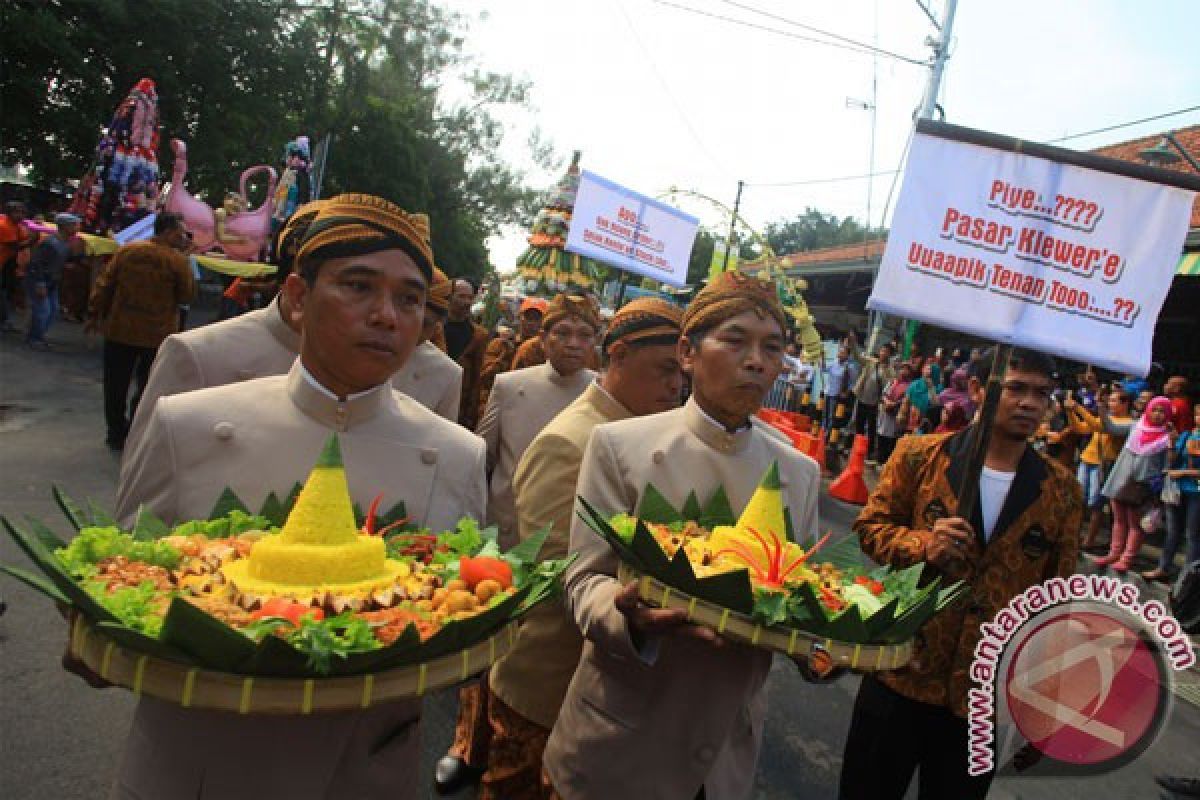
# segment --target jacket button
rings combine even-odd
[[[707,764],[712,762],[715,756],[715,751],[713,747],[706,745],[697,749],[695,755],[698,761]]]
[[[215,424],[213,430],[214,435],[220,440],[225,441],[232,439],[234,434],[234,428],[233,424],[227,421],[223,421]]]
[[[426,465],[432,465],[436,463],[437,459],[437,451],[430,448],[426,448],[421,451],[420,459],[422,463]]]
[[[658,464],[662,464],[665,459],[665,454],[661,451],[655,451],[652,455],[652,459],[653,463]]]

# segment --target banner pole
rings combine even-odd
[[[996,345],[984,402],[974,426],[967,465],[957,489],[957,516],[969,520],[975,511],[974,507],[978,499],[978,486],[997,409],[1005,373],[1013,350],[1012,345]]]

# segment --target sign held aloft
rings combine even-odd
[[[1155,324],[1178,262],[1200,180],[1183,175],[923,120],[914,136],[892,227],[868,308],[1137,375],[1148,372]]]
[[[686,285],[689,260],[699,220],[665,204],[635,192],[585,170],[581,174],[566,245],[568,251],[680,288]]]

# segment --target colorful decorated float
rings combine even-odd
[[[581,289],[600,290],[614,270],[599,261],[566,251],[565,247],[580,180],[580,151],[575,151],[570,165],[564,175],[546,195],[545,203],[535,218],[528,241],[529,246],[518,258],[516,263],[524,292],[529,295],[549,296],[560,292]]]
[[[272,493],[258,513],[250,513],[231,490],[225,490],[209,519],[169,526],[149,513],[141,512],[131,530],[123,530],[95,508],[85,510],[56,490],[56,500],[78,533],[68,544],[35,519],[22,528],[3,518],[3,526],[43,574],[6,566],[2,569],[68,608],[70,655],[108,682],[188,707],[252,713],[307,713],[360,708],[461,682],[482,671],[511,648],[517,618],[554,591],[565,562],[537,562],[544,534],[501,554],[493,530],[480,530],[472,519],[464,519],[449,533],[417,530],[406,522],[403,503],[380,515],[378,498],[365,515],[351,504],[337,438],[331,437],[303,487],[297,486],[282,500]]]

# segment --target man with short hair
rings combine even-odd
[[[458,423],[463,369],[434,343],[448,312],[452,283],[445,273],[435,267],[433,281],[428,294],[420,341],[412,355],[391,382],[394,387],[451,422]]]
[[[452,283],[447,319],[443,326],[448,356],[462,368],[462,389],[459,410],[459,423],[470,430],[476,429],[480,413],[481,372],[488,339],[487,331],[471,319],[471,308],[475,298],[475,288],[468,279],[458,277]]]
[[[993,775],[968,776],[967,694],[972,663],[982,627],[1020,593],[1051,578],[1071,576],[1077,566],[1082,497],[1074,476],[1056,461],[1038,452],[1029,443],[1050,404],[1055,367],[1048,355],[1015,348],[1007,366],[978,485],[969,515],[959,513],[958,487],[970,465],[975,425],[956,433],[903,438],[883,470],[878,484],[854,526],[866,554],[877,563],[903,568],[922,563],[947,581],[964,580],[971,586],[967,598],[937,613],[918,631],[913,659],[899,670],[865,674],[859,690],[845,748],[839,796],[846,799],[902,797],[916,770],[919,798],[967,800],[986,797]],[[969,383],[973,401],[981,406],[993,359],[989,351],[976,365]]]
[[[126,446],[132,449],[160,397],[268,376],[286,374],[292,366],[300,349],[300,322],[285,292],[281,292],[266,307],[229,319],[167,336],[159,348],[126,437]],[[308,226],[321,208],[323,201],[315,201],[298,208],[276,235],[273,251],[278,270],[276,276],[281,283],[294,271],[295,257]]]
[[[258,508],[271,491],[281,495],[304,477],[331,434],[338,433],[351,499],[364,509],[379,495],[386,508],[403,499],[411,522],[433,530],[451,530],[463,515],[482,518],[485,507],[485,449],[481,440],[391,388],[388,382],[416,347],[433,267],[427,219],[374,196],[351,194],[331,198],[310,224],[297,257],[299,268],[283,285],[302,323],[301,352],[290,373],[161,398],[137,447],[126,459],[118,489],[117,517],[129,524],[142,504],[170,523],[206,517],[227,485],[250,507]],[[120,800],[257,800],[261,798],[387,800],[416,799],[420,701],[383,702],[364,710],[314,714],[238,715],[196,710],[144,697],[139,702],[114,794]]]
[[[549,305],[543,321],[542,337],[547,357],[546,364],[504,373],[497,378],[477,431],[487,444],[489,474],[488,521],[498,526],[501,549],[508,550],[517,540],[517,524],[513,482],[514,472],[527,447],[549,422],[585,392],[596,374],[585,367],[587,352],[592,350],[599,322],[592,304],[584,298],[559,294]],[[454,742],[447,756],[438,764],[435,777],[440,790],[445,791],[481,774],[486,765],[490,730],[487,719],[487,696],[480,685],[472,685],[460,691],[460,706]]]
[[[682,377],[677,348],[683,309],[664,300],[645,296],[629,302],[615,315],[605,338],[606,369],[584,393],[546,426],[525,451],[515,472],[514,483],[520,539],[525,540],[548,527],[551,533],[541,551],[541,558],[561,558],[566,556],[575,503],[575,487],[587,442],[594,427],[605,422],[668,411],[680,404]],[[483,776],[479,800],[519,800],[542,797],[542,754],[580,656],[583,639],[561,603],[555,600],[525,617],[511,652],[493,666],[489,679],[488,715],[492,733],[487,772]]]
[[[21,260],[28,259],[30,249],[36,244],[38,236],[30,230],[26,221],[27,214],[25,204],[19,201],[9,201],[5,206],[5,213],[0,216],[0,329],[4,332],[14,332],[18,329],[10,322],[10,306],[20,290],[18,272]]]
[[[186,255],[192,244],[181,215],[163,211],[154,220],[154,235],[150,240],[133,242],[120,248],[97,280],[89,302],[89,318],[84,330],[95,332],[103,325],[104,341],[104,402],[107,431],[106,443],[113,450],[122,450],[159,346],[171,334],[178,330],[178,306],[190,301],[195,292],[195,280]],[[136,373],[136,385],[133,396],[129,399],[130,384]]]
[[[37,349],[51,349],[45,336],[59,312],[59,290],[67,261],[73,257],[70,241],[79,231],[80,219],[72,214],[61,213],[55,216],[56,232],[52,235],[43,237],[33,249],[24,279],[30,312],[30,322],[26,341],[29,347]]]
[[[609,545],[576,517],[571,523],[570,552],[577,556],[564,577],[564,603],[585,639],[582,654],[545,749],[544,766],[555,796],[568,800],[604,800],[646,797],[721,800],[751,796],[765,713],[764,686],[773,656],[765,650],[729,644],[720,647],[715,631],[686,623],[686,612],[648,607],[639,600],[637,582],[622,586],[617,579],[618,558]],[[804,541],[816,536],[820,478],[817,463],[763,429],[753,418],[781,368],[788,322],[772,283],[729,271],[712,280],[694,299],[681,321],[680,363],[693,382],[691,399],[680,409],[598,425],[592,432],[583,458],[576,493],[603,514],[635,513],[647,484],[653,484],[671,504],[681,509],[692,492],[704,501],[722,487],[734,509],[743,509],[771,464],[778,465],[785,506],[790,510],[796,536]]]
[[[844,414],[846,405],[851,397],[851,389],[855,384],[858,374],[857,366],[850,358],[851,352],[850,345],[844,342],[838,348],[836,360],[824,366],[822,388],[824,399],[822,426],[823,433],[828,437],[838,418],[838,409],[842,408]]]

